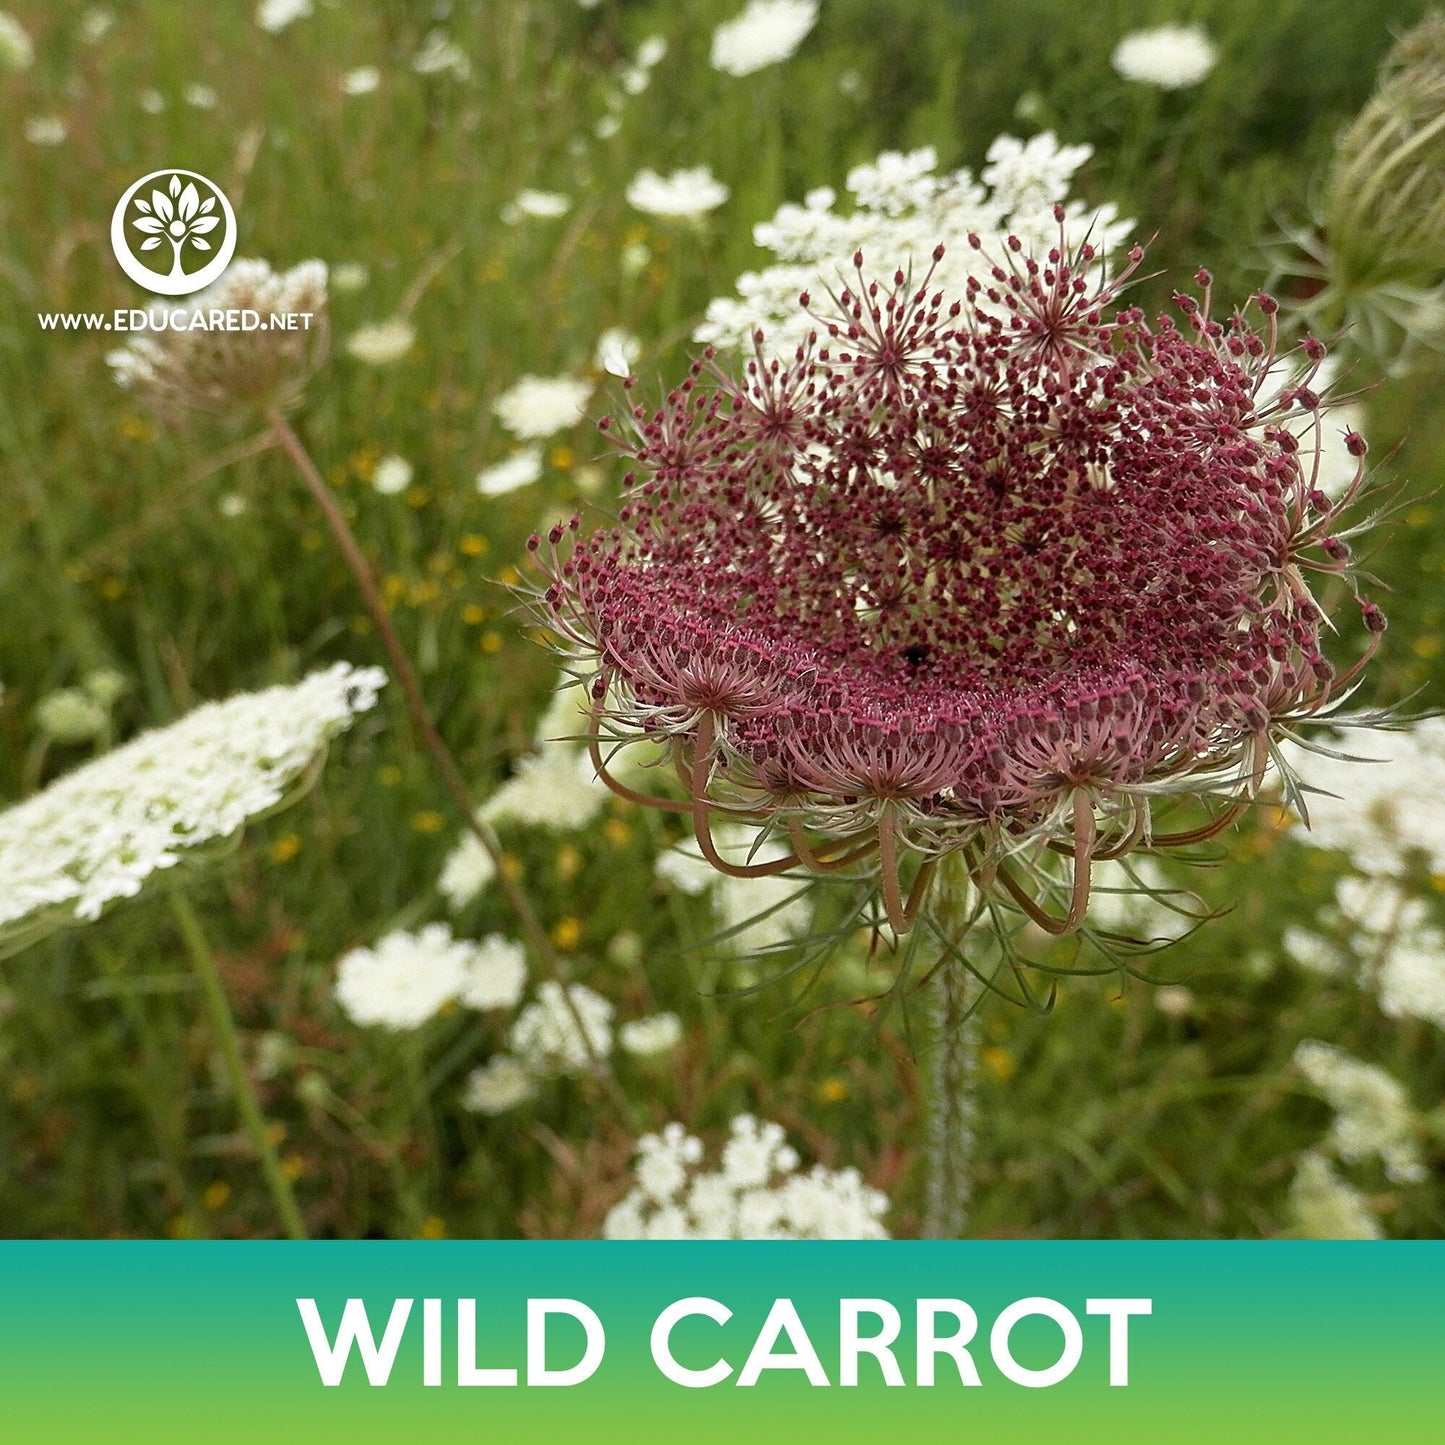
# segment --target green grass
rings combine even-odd
[[[110,205],[138,174],[171,163],[212,175],[238,204],[243,255],[365,263],[370,284],[331,302],[335,337],[388,316],[435,263],[412,314],[419,342],[400,364],[372,371],[335,346],[297,422],[398,601],[394,613],[440,724],[481,800],[525,747],[555,675],[501,586],[533,530],[583,505],[594,520],[614,504],[620,473],[586,425],[550,448],[543,484],[495,501],[477,496],[470,479],[509,450],[488,403],[520,376],[586,366],[604,327],[626,325],[646,342],[643,379],[677,376],[701,308],[758,258],[750,225],[887,146],[934,145],[946,164],[977,164],[996,133],[1043,124],[1098,148],[1080,183],[1090,200],[1114,199],[1151,236],[1149,305],[1201,263],[1240,298],[1263,280],[1255,242],[1308,204],[1338,127],[1364,101],[1391,34],[1423,13],[1421,3],[1189,4],[1226,53],[1200,89],[1161,97],[1119,81],[1107,59],[1120,35],[1173,6],[1033,0],[895,0],[834,0],[794,61],[739,81],[707,68],[710,30],[735,4],[456,3],[447,30],[471,58],[472,80],[413,74],[406,62],[434,23],[424,3],[329,4],[276,38],[255,29],[251,5],[132,0],[100,44],[80,43],[78,2],[9,3],[40,51],[29,73],[0,75],[0,800],[16,800],[87,756],[86,748],[37,748],[34,704],[102,666],[129,681],[112,719],[116,738],[171,719],[197,701],[296,677],[326,660],[382,661],[355,589],[279,453],[211,467],[250,433],[221,424],[169,434],[109,380],[104,336],[41,333],[34,313],[135,305],[106,244]],[[637,1120],[624,1123],[601,1091],[563,1080],[527,1109],[487,1121],[459,1109],[459,1081],[501,1041],[501,1025],[452,1014],[407,1039],[352,1028],[329,996],[335,960],[347,946],[444,913],[433,886],[456,823],[392,687],[378,712],[336,745],[319,788],[190,883],[254,1058],[275,1063],[260,1087],[311,1230],[335,1236],[589,1234],[624,1185],[632,1127],[676,1118],[713,1132],[744,1107],[783,1122],[810,1156],[858,1166],[895,1199],[894,1232],[916,1230],[923,1183],[913,1009],[894,1012],[876,1038],[853,998],[888,984],[887,958],[866,969],[859,944],[816,984],[719,997],[703,912],[655,885],[651,865],[671,826],[622,804],[578,834],[510,831],[504,839],[548,927],[576,934],[568,964],[630,1016],[670,1007],[688,1026],[685,1046],[661,1066],[619,1065]],[[1424,1112],[1440,1098],[1445,1059],[1438,1030],[1384,1020],[1366,994],[1290,966],[1278,938],[1325,906],[1343,863],[1253,823],[1225,839],[1215,868],[1183,878],[1226,914],[1150,965],[1191,990],[1181,1017],[1160,1010],[1152,984],[1115,976],[1065,981],[1049,1018],[995,1000],[986,1009],[976,1233],[1057,1236],[1266,1236],[1282,1231],[1293,1164],[1330,1118],[1288,1065],[1298,1039],[1326,1038],[1392,1070]],[[0,963],[0,1228],[13,1235],[271,1234],[276,1228],[164,899],[147,898]],[[1372,698],[1443,703],[1445,524],[1432,493],[1445,477],[1439,364],[1387,382],[1361,363],[1383,475],[1414,499],[1372,563],[1395,594]],[[706,228],[663,227],[627,210],[622,190],[638,168],[703,163],[733,187],[732,199]],[[593,137],[612,71],[652,32],[667,36],[670,53],[611,141]],[[1441,1186],[1392,1187],[1367,1168],[1355,1174],[1392,1235],[1440,1234],[1445,1217]],[[568,191],[576,205],[564,220],[508,228],[498,213],[524,184]],[[374,494],[368,468],[390,451],[412,460],[417,479],[405,499]],[[513,927],[494,890],[458,921],[475,934]],[[59,147],[29,144],[25,117],[56,113],[70,129]],[[345,98],[339,77],[363,63],[384,70],[376,95]],[[609,944],[625,929],[641,940],[637,965],[609,961]],[[641,241],[651,260],[628,277],[618,253]],[[193,82],[215,87],[214,111],[184,103]]]

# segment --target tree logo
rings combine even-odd
[[[214,282],[228,267],[237,243],[237,223],[231,204],[219,188],[201,174],[169,168],[146,175],[129,187],[116,205],[111,221],[111,241],[117,260],[128,277],[151,292],[167,296],[186,296]]]

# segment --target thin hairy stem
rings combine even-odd
[[[929,1239],[957,1239],[965,1233],[972,1194],[977,1109],[974,1094],[978,1044],[975,989],[971,974],[956,957],[945,956],[928,982],[934,1040],[927,1090],[928,1180],[923,1234]],[[968,881],[963,859],[946,858],[935,894],[933,921],[953,946],[958,949],[968,928]]]
[[[343,513],[302,442],[280,411],[274,409],[268,416],[278,441],[291,459],[327,523],[334,540],[356,582],[391,663],[392,670],[401,687],[416,730],[432,760],[445,789],[467,827],[492,862],[497,880],[542,968],[560,987],[562,1000],[581,1039],[592,1071],[603,1080],[625,1114],[631,1107],[601,1060],[567,984],[561,962],[527,895],[504,864],[502,849],[489,828],[478,818],[457,763],[440,734],[426,706],[415,671],[384,604],[376,578]]]

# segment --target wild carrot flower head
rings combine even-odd
[[[704,857],[730,873],[841,868],[874,856],[890,923],[906,930],[941,856],[961,852],[974,879],[1058,933],[1083,921],[1092,859],[1211,835],[1260,788],[1277,731],[1324,708],[1338,683],[1321,650],[1322,613],[1305,583],[1309,571],[1349,576],[1340,518],[1363,476],[1333,502],[1315,484],[1314,440],[1296,435],[1301,412],[1319,429],[1323,403],[1312,385],[1324,348],[1308,342],[1290,385],[1263,397],[1276,354],[1273,301],[1256,298],[1260,332],[1242,314],[1212,319],[1205,273],[1202,298],[1176,296],[1177,321],[1117,307],[1141,251],[1113,281],[1095,283],[1093,249],[1061,245],[1036,261],[1015,241],[998,262],[976,252],[975,274],[954,298],[896,272],[888,284],[868,279],[859,254],[855,279],[788,363],[769,358],[759,333],[755,361],[727,376],[706,355],[656,412],[633,408],[630,487],[617,527],[568,544],[557,527],[543,549],[545,619],[589,663],[600,772],[606,751],[635,739],[667,740],[691,798],[687,806]],[[721,858],[710,837],[714,814],[755,823],[788,846],[785,858],[739,865]],[[1172,836],[1155,832],[1151,802],[1177,793],[1223,802],[1199,828]],[[1371,635],[1384,626],[1373,603],[1360,603]],[[1047,860],[1073,860],[1062,877]]]
[[[299,397],[303,385],[324,358],[327,344],[327,269],[321,261],[306,261],[280,274],[261,260],[237,260],[208,288],[181,305],[156,303],[152,308],[153,330],[142,332],[107,358],[117,383],[145,398],[161,414],[177,420],[192,412],[229,413],[291,406]]]

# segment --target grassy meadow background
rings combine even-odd
[[[268,36],[244,0],[112,0],[107,33],[83,39],[90,4],[6,0],[36,42],[35,64],[0,79],[0,804],[19,800],[106,744],[45,745],[33,715],[39,700],[101,668],[126,678],[108,733],[116,741],[210,699],[298,677],[330,660],[384,661],[359,599],[283,456],[222,423],[169,432],[113,384],[104,359],[113,337],[41,332],[35,313],[142,305],[107,244],[110,207],[138,175],[171,164],[212,176],[234,201],[244,257],[365,265],[366,285],[331,297],[332,351],[296,420],[373,559],[436,716],[481,802],[527,750],[557,674],[505,592],[531,532],[581,508],[596,521],[614,505],[622,470],[586,422],[550,441],[542,481],[502,497],[479,496],[472,479],[512,450],[489,405],[524,374],[594,373],[594,416],[613,403],[593,352],[609,326],[640,336],[642,387],[680,375],[701,310],[759,258],[751,226],[886,148],[936,147],[944,168],[979,164],[995,135],[1046,130],[1096,148],[1075,193],[1115,202],[1152,244],[1143,299],[1152,309],[1201,264],[1231,300],[1265,283],[1262,243],[1315,202],[1337,131],[1367,99],[1385,51],[1426,9],[1412,0],[1098,0],[823,0],[819,24],[791,61],[740,79],[708,67],[710,34],[741,2],[348,0]],[[673,1118],[712,1138],[741,1110],[780,1121],[807,1158],[855,1167],[892,1198],[891,1231],[916,1233],[924,1184],[915,1030],[904,1008],[874,1033],[860,996],[886,986],[887,961],[851,940],[818,978],[740,994],[729,988],[705,904],[659,884],[654,863],[676,825],[617,801],[585,828],[503,828],[508,855],[574,975],[617,1003],[619,1019],[675,1010],[685,1038],[668,1057],[617,1062],[631,1117],[585,1079],[551,1080],[532,1103],[490,1119],[460,1107],[462,1079],[499,1044],[503,1022],[451,1012],[409,1036],[350,1025],[331,996],[336,960],[349,946],[447,915],[435,884],[458,825],[392,686],[377,710],[335,744],[320,785],[299,805],[261,825],[192,884],[310,1231],[335,1236],[589,1236],[624,1191],[634,1137]],[[1408,1091],[1433,1179],[1399,1186],[1368,1164],[1348,1172],[1388,1235],[1442,1233],[1445,1047],[1431,1024],[1386,1019],[1365,990],[1296,966],[1280,946],[1287,927],[1316,925],[1346,862],[1303,843],[1271,813],[1233,830],[1186,882],[1224,915],[1147,963],[1159,984],[1118,974],[1064,980],[1051,1017],[992,1001],[984,1013],[975,1234],[1038,1237],[1271,1237],[1290,1231],[1290,1180],[1332,1119],[1290,1061],[1300,1039],[1326,1039],[1391,1072]],[[149,897],[0,962],[0,1233],[18,1236],[260,1236],[276,1230],[168,910]],[[1402,377],[1358,357],[1373,455],[1410,500],[1372,555],[1392,625],[1368,684],[1371,701],[1445,705],[1445,400],[1440,359],[1429,354]],[[1108,59],[1128,31],[1174,20],[1204,23],[1222,56],[1203,84],[1174,94],[1123,81]],[[701,224],[667,224],[628,208],[623,192],[636,171],[707,164],[732,192]],[[345,338],[406,308],[418,339],[394,365],[369,368],[347,353]],[[646,89],[622,102],[615,135],[595,133],[640,42],[659,34],[669,47]],[[502,209],[525,186],[567,193],[567,216],[506,225]],[[471,73],[417,74],[411,61],[438,29],[464,53]],[[468,937],[514,927],[495,888],[452,921]],[[416,469],[404,494],[379,495],[370,477],[388,453]],[[382,71],[374,94],[345,95],[342,76],[361,65]],[[27,121],[54,115],[66,131],[55,145],[27,138]],[[1438,921],[1445,921],[1445,877],[1418,882]]]

